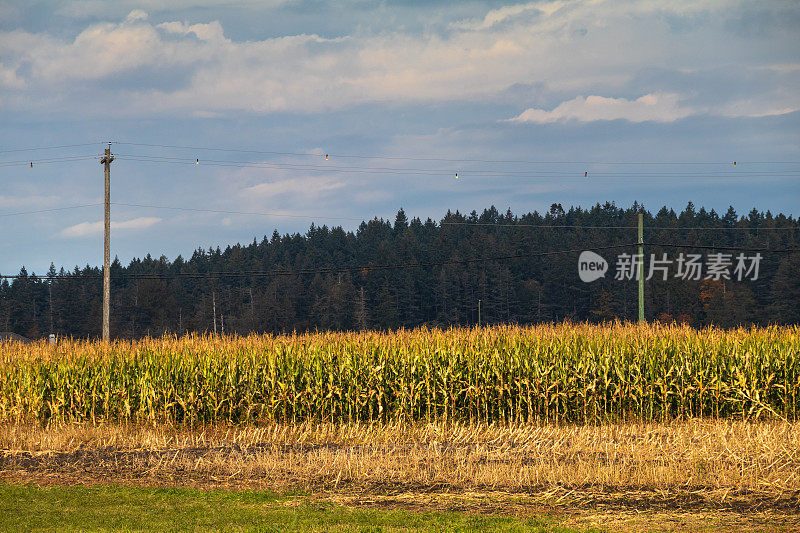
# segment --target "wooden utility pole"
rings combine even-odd
[[[358,320],[361,331],[366,330],[366,305],[363,286],[361,286],[359,293],[359,305]]]
[[[216,314],[216,313],[215,291],[212,291],[212,296],[213,318],[213,329],[214,335],[217,335]]]
[[[537,285],[537,294],[538,298],[537,307],[537,322],[541,322],[541,285],[539,282]]]
[[[638,253],[640,260],[638,266],[638,314],[639,322],[642,323],[645,321],[644,308],[644,280],[643,267],[644,263],[643,242],[643,216],[640,212],[638,216]]]
[[[104,342],[110,341],[110,224],[110,166],[114,158],[111,153],[110,142],[109,147],[105,150],[105,154],[101,161],[104,166],[105,188],[105,208],[104,231],[104,257],[103,280],[103,308],[102,337]]]
[[[249,288],[250,303],[251,317],[250,331],[251,333],[255,324],[254,311],[254,305],[252,287]]]
[[[53,327],[53,314],[52,291],[52,286],[53,280],[51,277],[48,284],[49,292],[49,308],[50,306],[49,314],[50,330],[50,334],[54,334]]]

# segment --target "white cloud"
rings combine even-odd
[[[242,195],[248,197],[270,198],[283,196],[307,198],[316,197],[341,188],[346,186],[346,182],[329,177],[313,177],[309,178],[297,177],[270,182],[266,182],[251,186],[246,188],[242,191]]]
[[[56,235],[62,238],[78,238],[98,234],[103,232],[104,223],[101,221],[96,222],[84,222],[65,228]],[[132,230],[148,228],[162,221],[162,219],[157,217],[141,217],[120,222],[112,221],[111,226],[112,233],[118,230]]]
[[[41,195],[15,196],[0,195],[0,208],[8,208],[13,210],[37,208],[44,208],[58,204],[62,197],[50,195],[49,196]]]
[[[143,66],[157,64],[162,51],[160,35],[151,25],[135,21],[118,24],[100,24],[91,26],[79,34],[72,43],[64,43],[46,36],[18,31],[0,35],[0,47],[7,46],[18,53],[19,63],[29,63],[31,67],[30,84],[38,88],[45,88],[53,83],[62,87],[71,80],[95,80]]]
[[[115,22],[93,23],[72,39],[59,39],[47,33],[0,32],[0,49],[5,51],[0,72],[0,85],[12,91],[24,88],[57,100],[3,97],[5,109],[18,110],[34,106],[73,112],[151,116],[172,113],[201,117],[237,111],[263,113],[279,111],[312,113],[372,103],[407,103],[498,99],[511,86],[541,86],[554,95],[658,94],[655,106],[644,100],[569,101],[557,113],[574,114],[576,120],[592,112],[614,114],[632,121],[647,120],[670,121],[691,110],[668,99],[672,91],[654,86],[630,87],[638,72],[656,67],[666,71],[699,72],[728,63],[734,68],[795,64],[774,53],[789,46],[778,37],[757,42],[733,35],[725,22],[739,10],[742,0],[719,0],[660,2],[626,2],[606,0],[580,0],[517,4],[488,10],[483,17],[452,22],[442,32],[368,31],[338,38],[326,38],[313,34],[290,35],[246,41],[228,39],[220,21],[197,23],[181,21],[149,22],[147,11],[161,9],[150,0],[122,6],[129,11]],[[139,70],[149,70],[126,89],[96,87],[97,98],[86,98],[92,83]],[[77,11],[104,10],[103,3],[89,1],[66,4]],[[535,120],[560,120],[549,115],[534,109],[527,116]],[[789,68],[788,76],[800,75]],[[226,2],[208,2],[215,7]],[[771,112],[766,108],[753,113]]]
[[[800,71],[800,63],[782,63],[780,64],[766,65],[754,67],[757,69],[762,70],[772,71],[782,73],[792,73]]]
[[[13,89],[24,89],[26,84],[24,80],[19,77],[14,69],[5,67],[1,61],[0,64],[0,87],[5,87]]]
[[[733,117],[740,117],[755,118],[784,115],[800,111],[800,97],[794,95],[793,97],[779,98],[769,101],[756,101],[747,99],[743,100],[734,100],[724,105],[721,111],[724,116]]]
[[[167,22],[159,24],[157,27],[168,33],[182,35],[194,34],[199,39],[203,41],[225,41],[224,33],[221,25],[217,20],[207,24],[188,24],[184,22]]]
[[[260,8],[273,7],[285,2],[287,0],[171,0],[167,2],[160,0],[116,0],[112,2],[105,0],[73,0],[65,3],[55,11],[58,15],[76,19],[93,18],[107,18],[114,17],[131,10],[155,13],[185,9],[229,9],[233,7],[244,7],[251,6]]]
[[[697,112],[689,107],[682,106],[680,96],[676,94],[648,94],[633,100],[622,98],[611,98],[594,95],[586,97],[579,96],[571,100],[562,103],[552,110],[548,111],[531,107],[509,121],[513,122],[544,123],[573,120],[583,122],[589,122],[605,120],[626,120],[632,122],[673,122]]]
[[[455,28],[478,30],[482,30],[490,28],[495,25],[526,12],[533,11],[533,10],[552,13],[553,9],[546,9],[546,7],[550,7],[554,4],[563,5],[562,1],[548,5],[538,4],[521,4],[503,7],[491,10],[486,14],[482,20],[472,20],[460,21],[451,25]]]
[[[132,22],[146,20],[148,17],[148,13],[140,9],[133,9],[127,16],[125,20],[130,23]]]

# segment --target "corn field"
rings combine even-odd
[[[471,329],[421,329],[382,333],[320,333],[277,336],[219,337],[202,336],[172,337],[110,343],[62,340],[55,344],[0,343],[0,421],[145,421],[192,424],[275,421],[386,422],[405,421],[507,423],[597,423],[622,420],[661,421],[690,417],[797,418],[800,401],[800,328],[795,326],[728,330],[662,326],[564,324],[526,327],[500,326]]]

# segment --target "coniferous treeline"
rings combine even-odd
[[[687,245],[683,248],[647,246],[645,250],[645,277],[648,273],[651,253],[661,259],[666,252],[671,264],[666,282],[659,270],[645,284],[646,319],[730,327],[742,324],[800,323],[800,253],[762,253],[756,281],[751,273],[740,282],[734,270],[739,252],[752,257],[756,252],[691,249],[695,246],[789,249],[800,247],[800,220],[755,210],[740,218],[731,207],[724,216],[689,205],[679,214],[665,207],[653,215],[637,203],[627,210],[609,203],[566,211],[555,203],[546,214],[530,213],[520,216],[492,208],[466,215],[450,212],[439,222],[408,219],[401,208],[394,222],[377,219],[362,223],[355,233],[313,224],[306,234],[278,235],[248,244],[196,251],[190,259],[140,258],[123,267],[117,260],[112,265],[112,337],[123,337],[213,331],[215,309],[217,332],[234,333],[430,326],[477,324],[479,301],[481,323],[515,322],[636,320],[637,312],[637,281],[615,279],[618,254],[635,254],[634,247],[598,251],[610,265],[605,277],[588,284],[578,279],[578,252],[462,263],[471,259],[590,249],[636,243],[636,214],[644,213],[646,243]],[[50,267],[49,278],[20,271],[20,278],[0,284],[0,329],[39,339],[51,332],[61,336],[99,337],[102,289],[101,268],[88,267],[66,271]],[[677,276],[675,259],[681,254],[721,253],[730,254],[730,279],[685,279]],[[405,265],[386,270],[380,265]],[[324,272],[347,267],[345,272]]]

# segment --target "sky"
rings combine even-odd
[[[112,142],[112,253],[126,264],[132,257],[190,255],[194,250],[262,239],[274,233],[306,232],[311,223],[356,229],[361,219],[393,218],[401,206],[409,216],[440,219],[448,209],[468,212],[492,206],[517,213],[548,210],[551,203],[586,207],[609,201],[628,208],[635,200],[656,211],[664,205],[679,211],[689,202],[724,213],[731,204],[741,216],[752,209],[800,216],[800,3],[793,1],[661,1],[585,0],[518,3],[507,2],[218,0],[132,1],[79,0],[43,2],[0,1],[0,273],[44,272],[52,262],[57,266],[102,265],[103,173],[98,156]]]

